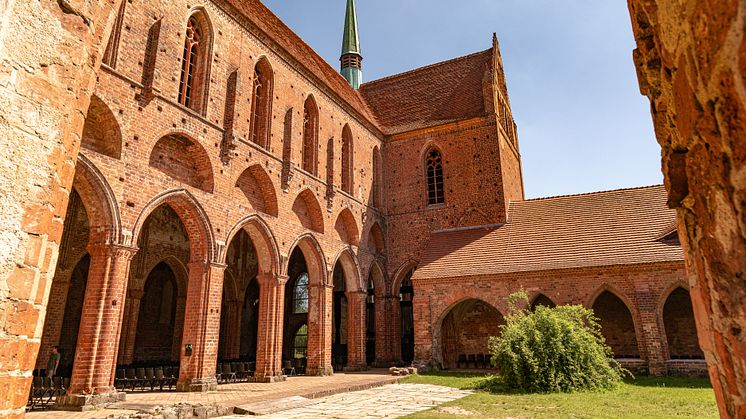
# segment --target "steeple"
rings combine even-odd
[[[341,73],[347,80],[354,89],[358,89],[362,82],[362,58],[358,30],[355,4],[355,0],[347,0],[347,4],[343,37],[341,57]]]

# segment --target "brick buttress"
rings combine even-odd
[[[285,287],[289,277],[272,274],[261,274],[257,276],[260,288],[259,319],[257,353],[255,378],[260,382],[269,382],[284,381],[282,366],[282,355]]]

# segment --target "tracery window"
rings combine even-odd
[[[268,138],[272,101],[273,79],[272,70],[265,58],[256,63],[253,83],[252,106],[250,128],[251,129],[250,140],[264,148],[269,148],[269,138]]]
[[[303,314],[308,313],[308,302],[309,298],[308,291],[308,273],[303,273],[297,279],[294,287],[293,296],[293,314]]]
[[[309,96],[305,103],[304,110],[303,129],[302,168],[307,172],[317,176],[318,122],[318,112],[316,103],[312,96]]]
[[[427,152],[425,164],[426,166],[427,193],[428,197],[428,205],[439,205],[445,203],[444,191],[443,168],[443,160],[440,151],[436,148],[432,148]]]
[[[202,112],[204,101],[203,95],[206,90],[207,68],[209,61],[207,57],[209,49],[209,34],[205,22],[205,18],[200,13],[196,13],[189,18],[187,23],[185,43],[183,53],[181,75],[178,98],[180,104],[196,111]]]

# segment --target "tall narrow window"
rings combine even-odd
[[[303,130],[303,146],[302,150],[303,156],[303,170],[317,176],[317,160],[318,138],[318,109],[313,96],[309,96],[305,103],[304,109]]]
[[[294,287],[293,302],[293,314],[303,314],[308,313],[308,274],[303,272],[298,278]]]
[[[252,105],[250,131],[250,140],[255,143],[266,149],[269,149],[269,137],[273,88],[273,75],[272,70],[267,60],[263,58],[256,64],[253,83]]]
[[[345,125],[342,135],[342,149],[341,186],[343,191],[349,194],[353,194],[353,137],[349,125]]]
[[[112,29],[103,58],[103,63],[107,65],[111,68],[116,68],[121,33],[126,7],[127,1],[123,0],[120,6],[114,26]]]
[[[381,160],[379,147],[375,146],[373,150],[372,157],[372,202],[374,207],[381,207],[381,173],[380,160]]]
[[[428,205],[437,205],[445,203],[444,194],[443,165],[442,155],[437,148],[431,148],[426,155],[426,171],[428,200]]]
[[[205,16],[200,12],[191,16],[187,22],[186,35],[182,63],[181,77],[178,98],[179,103],[198,112],[204,112],[205,96],[208,77],[210,35],[207,26]]]
[[[301,359],[306,358],[307,354],[308,336],[308,327],[304,324],[297,331],[293,340],[293,359]]]

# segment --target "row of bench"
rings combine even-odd
[[[457,360],[457,368],[462,369],[486,369],[491,368],[491,364],[492,354],[459,354]]]

